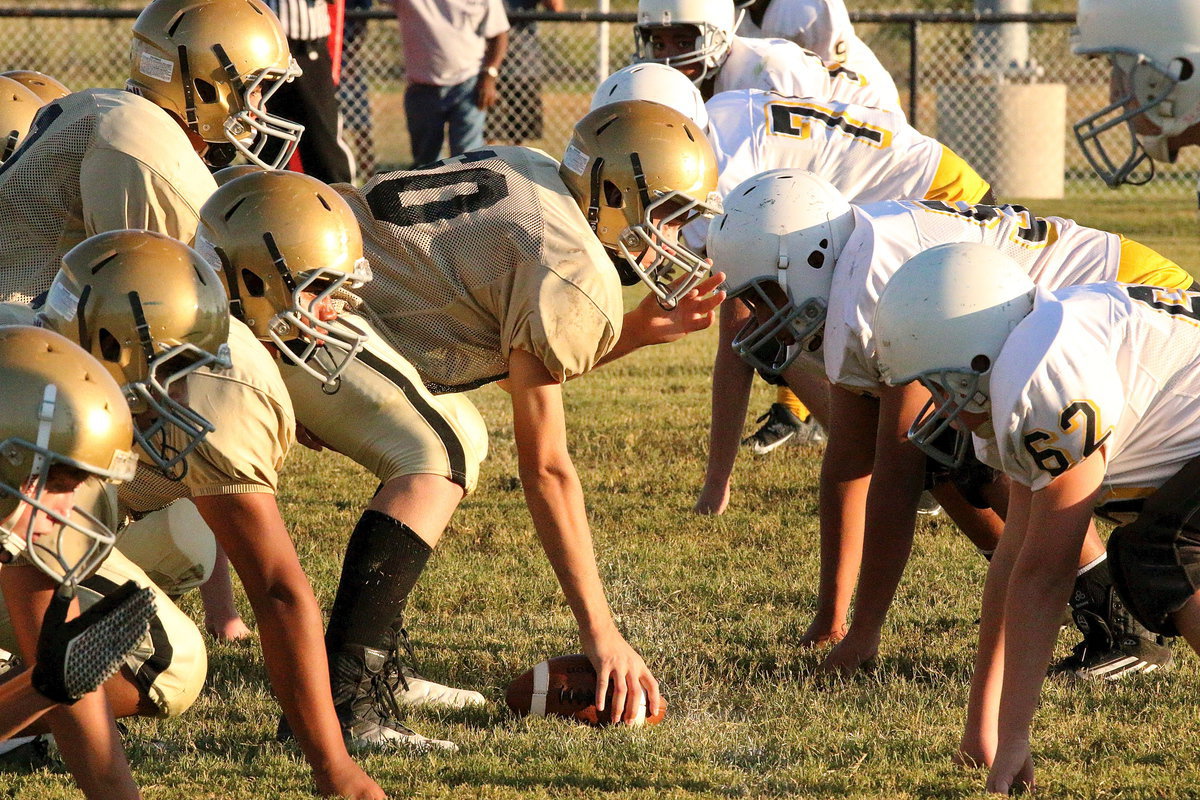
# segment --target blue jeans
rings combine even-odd
[[[404,102],[415,167],[439,160],[446,126],[449,125],[450,151],[452,156],[483,146],[486,112],[475,105],[476,76],[456,86],[443,87],[421,84],[410,84],[406,89]]]

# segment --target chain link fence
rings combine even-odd
[[[1070,125],[1108,101],[1107,62],[1088,61],[1070,54],[1070,14],[1033,14],[984,29],[970,13],[886,11],[853,13],[858,35],[869,44],[894,77],[911,120],[921,131],[939,138],[965,157],[1008,198],[1058,192],[1069,198],[1100,197],[1109,191],[1092,173],[1074,140]],[[633,47],[631,13],[607,15],[574,11],[561,14],[514,14],[514,43],[501,80],[510,103],[491,112],[489,141],[537,146],[557,156],[562,151],[574,122],[586,113],[593,88],[608,73],[629,63]],[[74,88],[122,85],[129,28],[139,2],[28,1],[0,6],[0,68],[38,68]],[[403,109],[405,71],[397,24],[388,11],[348,12],[341,93],[346,137],[359,157],[362,174],[408,165],[411,161]],[[1158,178],[1145,187],[1122,189],[1122,196],[1178,198],[1192,193],[1200,157],[1186,150],[1175,165],[1160,165]],[[1008,64],[1015,36],[1018,51],[1029,56]]]

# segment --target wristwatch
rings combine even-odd
[[[488,66],[481,71],[489,77],[498,78],[500,71],[498,67],[494,66]]]

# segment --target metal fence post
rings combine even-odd
[[[914,128],[918,128],[918,99],[920,91],[919,82],[920,73],[919,64],[919,49],[920,21],[912,18],[909,23],[909,83],[910,89],[908,121]]]

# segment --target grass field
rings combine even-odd
[[[671,705],[667,722],[653,730],[593,730],[558,721],[513,719],[500,705],[507,681],[545,656],[579,651],[572,621],[532,530],[519,487],[505,396],[493,387],[474,393],[491,431],[491,450],[478,493],[465,502],[413,598],[409,624],[425,670],[432,677],[480,690],[497,704],[484,711],[413,714],[414,728],[461,744],[454,756],[372,755],[365,765],[395,798],[709,798],[754,797],[963,798],[980,793],[984,775],[951,766],[969,681],[984,563],[946,521],[924,522],[875,668],[845,683],[823,683],[810,676],[820,654],[798,650],[797,642],[811,615],[816,567],[816,474],[819,452],[797,447],[739,461],[731,510],[721,518],[697,517],[689,512],[703,469],[712,331],[666,348],[634,355],[566,387],[574,455],[587,493],[602,573],[620,625],[656,671]],[[1035,728],[1034,751],[1044,795],[1055,797],[1183,798],[1200,796],[1200,773],[1191,766],[1200,744],[1200,675],[1192,653],[1179,651],[1174,672],[1112,685],[1048,683]],[[277,717],[256,646],[212,645],[210,682],[194,707],[179,720],[129,720],[128,748],[146,798],[267,800],[310,796],[307,769],[294,750],[272,742]],[[297,449],[285,476],[281,503],[323,607],[330,605],[345,539],[375,483],[367,474],[340,457]],[[1122,231],[1188,264],[1200,264],[1195,211],[1183,203],[1165,207],[1115,200],[1099,206],[1030,204],[1040,213],[1070,212],[1086,223]],[[78,796],[65,771],[15,768],[0,773],[0,797],[46,800]],[[759,387],[751,409],[765,409],[770,395]],[[184,607],[198,613],[195,596]]]

